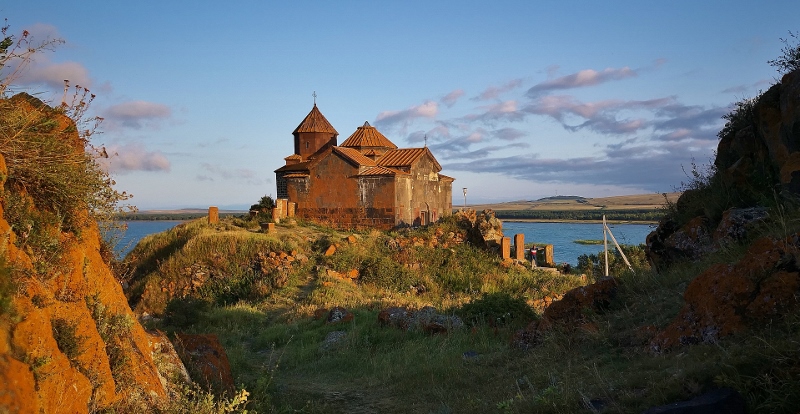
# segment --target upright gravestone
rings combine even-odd
[[[514,236],[515,256],[514,254],[516,260],[524,261],[525,259],[524,236],[524,234],[515,234]]]
[[[272,218],[274,223],[280,223],[280,212],[278,208],[277,207],[272,209]]]
[[[552,265],[555,263],[554,260],[554,249],[552,244],[547,244],[549,245],[545,245],[544,252],[544,262],[548,265]]]
[[[502,237],[501,240],[501,250],[502,258],[503,260],[511,258],[510,257],[510,237]]]
[[[208,210],[208,223],[211,224],[218,224],[219,222],[219,214],[218,207],[214,206],[210,206]]]
[[[296,211],[296,205],[298,205],[294,202],[289,202],[288,205],[288,210],[287,215],[290,219],[291,218],[295,217]]]

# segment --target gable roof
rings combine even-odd
[[[321,132],[332,133],[337,135],[339,134],[319,110],[315,103],[313,108],[293,132],[293,134],[307,132]]]
[[[378,166],[372,166],[374,167],[369,167],[358,173],[357,176],[388,176],[405,175],[409,174],[401,171],[389,168]]]
[[[363,126],[358,127],[357,130],[340,145],[342,147],[380,147],[394,149],[398,147],[388,139],[374,127],[367,122],[365,122]]]
[[[351,148],[333,147],[333,151],[342,155],[346,159],[358,166],[374,166],[377,164],[373,160],[363,155],[357,150]]]
[[[429,155],[433,161],[438,171],[441,171],[442,167],[441,166],[427,147],[421,148],[414,148],[394,149],[386,152],[377,160],[377,165],[388,167],[410,167],[425,154]]]

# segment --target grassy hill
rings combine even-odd
[[[616,196],[599,198],[586,198],[578,196],[555,196],[529,201],[524,200],[490,204],[470,205],[469,207],[477,210],[486,209],[492,209],[496,211],[521,210],[548,211],[577,211],[607,209],[612,210],[646,209],[651,210],[657,210],[663,207],[665,203],[665,196],[661,194],[641,194],[635,195]],[[681,193],[677,192],[666,193],[666,200],[672,203],[676,202]]]
[[[800,386],[798,376],[794,374],[800,330],[800,313],[796,312],[742,335],[656,354],[648,346],[654,334],[680,312],[687,283],[708,266],[740,256],[745,246],[733,246],[698,261],[683,263],[657,274],[640,260],[632,273],[620,265],[611,269],[620,282],[615,299],[601,308],[583,308],[580,320],[541,333],[528,351],[511,346],[511,339],[523,326],[541,319],[544,311],[571,289],[594,282],[594,273],[562,275],[541,269],[536,271],[501,260],[493,253],[463,242],[462,228],[453,219],[432,227],[394,232],[346,233],[309,224],[279,225],[276,234],[263,234],[254,222],[226,218],[217,226],[200,219],[145,239],[126,259],[128,295],[137,312],[155,315],[148,325],[170,333],[216,333],[229,355],[236,387],[250,391],[249,409],[265,412],[346,413],[466,413],[591,412],[626,413],[689,398],[714,387],[731,386],[747,396],[750,407],[774,407],[773,413],[797,401],[785,393]],[[396,305],[415,311],[431,305],[442,315],[459,316],[466,326],[437,333],[426,329],[400,329],[380,323],[381,313]],[[340,322],[327,322],[331,310],[341,306],[353,317]],[[763,231],[785,231],[777,225]]]

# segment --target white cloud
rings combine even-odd
[[[164,154],[160,151],[147,151],[141,144],[130,144],[132,145],[112,146],[106,147],[106,151],[110,156],[107,158],[101,158],[98,160],[109,172],[123,174],[134,171],[154,171],[169,172],[171,168],[170,162]]]
[[[138,129],[142,128],[145,124],[150,124],[170,117],[172,112],[168,105],[144,101],[130,101],[108,107],[103,113],[103,117],[111,124],[111,127],[122,126]]]

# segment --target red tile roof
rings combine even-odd
[[[305,173],[292,173],[282,176],[285,178],[306,178],[310,176],[309,174]]]
[[[286,157],[283,159],[288,161],[292,160],[300,160],[303,158],[299,155],[297,154],[293,154],[291,155]]]
[[[337,135],[339,134],[319,110],[314,103],[314,107],[293,132],[293,134],[304,132],[321,132],[332,133]]]
[[[441,166],[426,146],[422,148],[412,148],[396,149],[388,151],[376,160],[378,165],[388,167],[410,167],[420,158],[425,154],[428,154],[432,159],[439,172],[441,170]]]
[[[397,170],[389,168],[378,166],[370,167],[357,174],[357,176],[387,176],[406,175],[407,173]]]
[[[374,127],[365,122],[363,126],[356,128],[358,129],[339,146],[343,147],[381,147],[394,149],[398,147],[388,139]]]
[[[359,166],[374,166],[376,165],[375,161],[361,154],[358,150],[351,148],[333,147],[334,152],[338,153],[353,163]]]

